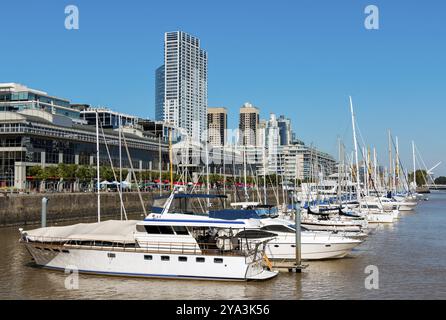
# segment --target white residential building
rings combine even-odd
[[[207,138],[202,136],[207,126],[207,52],[201,48],[199,39],[187,33],[181,31],[165,32],[164,83],[164,121],[186,130],[195,142]]]

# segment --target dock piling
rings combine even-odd
[[[41,228],[46,227],[47,211],[47,204],[49,200],[48,198],[44,197],[42,199],[41,219]]]

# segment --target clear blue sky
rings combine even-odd
[[[380,161],[387,163],[387,129],[398,135],[402,157],[408,167],[411,162],[410,140],[415,140],[428,166],[443,161],[434,173],[446,175],[446,1],[315,0],[235,1],[212,1],[208,0],[170,1],[34,1],[2,1],[0,25],[2,44],[0,51],[0,82],[18,82],[79,103],[106,106],[119,111],[154,118],[154,70],[163,63],[163,35],[165,31],[183,30],[199,37],[209,56],[208,96],[210,106],[227,106],[229,113],[230,127],[237,127],[238,108],[247,100],[261,109],[261,116],[265,118],[272,112],[289,116],[298,135],[301,139],[335,155],[338,135],[352,148],[348,95],[352,95],[361,132],[367,144],[378,148]],[[64,29],[65,5],[76,4],[80,11],[80,29],[75,32]],[[380,30],[365,30],[364,25],[364,9],[370,3],[380,8]]]

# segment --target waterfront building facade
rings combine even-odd
[[[5,111],[16,112],[30,109],[33,110],[43,110],[51,114],[67,116],[73,119],[73,121],[80,122],[80,111],[70,105],[70,101],[65,99],[52,96],[43,91],[32,89],[17,83],[0,83],[0,111]]]
[[[25,189],[28,180],[27,171],[31,166],[53,166],[59,164],[73,164],[91,166],[96,166],[96,127],[78,124],[68,117],[50,113],[44,110],[27,109],[15,112],[8,111],[0,112],[0,186],[7,187],[14,187],[18,189]],[[158,170],[160,161],[159,156],[160,147],[162,156],[161,163],[163,170],[167,170],[168,156],[168,142],[162,141],[160,146],[160,140],[133,130],[123,130],[125,135],[130,154],[133,167],[138,172],[146,170]],[[104,135],[100,134],[100,164],[106,166],[111,166],[104,140],[105,136],[113,164],[115,168],[119,166],[119,147],[118,130],[104,129]],[[123,167],[128,169],[132,168],[123,147],[122,158]]]
[[[285,178],[292,181],[297,178],[302,181],[317,181],[321,178],[327,178],[336,171],[337,163],[335,159],[330,155],[317,149],[317,148],[303,144],[296,143],[282,147],[282,153],[283,173]]]
[[[108,128],[115,129],[119,128],[121,119],[121,126],[136,126],[138,122],[138,117],[126,114],[113,111],[107,108],[93,108],[89,107],[89,108],[80,112],[81,118],[86,121],[88,125],[96,126],[96,114],[97,114],[103,128]]]
[[[201,48],[199,39],[187,33],[179,31],[165,33],[165,44],[164,69],[165,89],[163,109],[164,113],[163,120],[178,127],[186,130],[193,140],[200,140],[208,137],[201,137],[207,126],[207,52]]]

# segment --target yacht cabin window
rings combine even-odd
[[[282,225],[268,225],[261,228],[261,230],[276,232],[293,233],[295,233],[295,230],[289,228],[289,227]]]
[[[137,231],[142,232],[146,231],[149,234],[174,234],[174,232],[171,226],[162,226],[150,225],[146,225],[142,226],[138,225],[137,227]]]
[[[187,227],[183,226],[173,226],[173,228],[176,234],[179,235],[188,235],[189,233]]]
[[[138,232],[146,232],[149,234],[168,234],[172,235],[176,233],[178,235],[188,235],[189,233],[187,227],[183,226],[166,226],[146,225],[137,225],[136,228]]]

